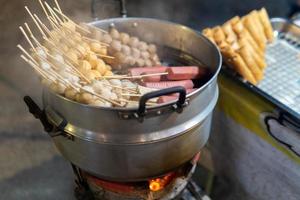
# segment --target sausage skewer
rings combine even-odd
[[[110,76],[104,76],[101,78],[112,79],[116,79],[114,78],[123,79],[141,79],[147,77],[155,76],[168,75],[168,72],[165,72],[161,73],[156,73],[150,74],[146,74],[135,76],[118,75]]]

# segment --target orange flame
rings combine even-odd
[[[156,192],[164,188],[171,180],[174,176],[174,173],[171,173],[161,178],[158,178],[149,180],[149,189],[154,192]]]

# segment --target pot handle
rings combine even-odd
[[[148,93],[144,95],[140,98],[138,111],[137,112],[138,116],[141,117],[145,116],[146,112],[146,105],[147,101],[153,98],[176,93],[179,93],[179,97],[178,100],[175,105],[176,105],[176,110],[178,113],[182,112],[182,109],[185,104],[186,98],[186,91],[184,87],[180,86],[175,86],[177,87],[173,87],[160,90]]]
[[[27,106],[29,110],[29,111],[35,118],[40,120],[43,126],[45,131],[49,133],[53,130],[53,127],[48,121],[45,113],[43,109],[42,111],[40,108],[33,100],[30,96],[25,96],[23,99]]]
[[[119,0],[120,4],[120,11],[121,17],[126,18],[127,16],[126,1],[127,0]]]
[[[67,124],[67,121],[64,119],[62,119],[60,124],[57,126],[56,127],[54,126],[49,122],[44,109],[42,110],[34,101],[30,96],[25,96],[23,99],[26,104],[28,108],[30,113],[37,119],[39,119],[43,126],[45,131],[47,132],[49,136],[54,137],[61,135],[63,135],[62,132]]]

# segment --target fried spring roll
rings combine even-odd
[[[252,55],[254,60],[255,60],[257,66],[262,70],[266,67],[266,63],[264,59],[264,56],[260,56],[259,54],[253,47],[246,38],[240,38],[239,41],[240,46],[247,46],[248,49]]]
[[[220,26],[218,26],[213,29],[214,34],[213,37],[217,44],[218,44],[225,40],[226,39],[226,35],[225,34]]]
[[[234,17],[227,22],[231,24],[231,25],[235,25],[236,23],[240,21],[240,17],[238,16],[236,16]]]
[[[254,76],[243,60],[239,54],[237,54],[233,57],[232,62],[235,66],[236,69],[238,73],[248,81],[253,84],[257,84],[257,82]]]
[[[231,64],[236,71],[243,77],[251,83],[254,84],[258,83],[257,82],[254,76],[240,55],[234,52],[234,50],[229,46],[227,46],[223,48],[222,47],[221,51],[225,58],[227,58],[227,63]]]
[[[202,33],[202,34],[208,38],[211,42],[216,43],[214,40],[213,34],[214,36],[213,30],[211,28],[207,28],[203,30]]]
[[[202,30],[203,35],[208,36],[213,36],[213,32],[211,28],[206,28]]]
[[[237,37],[232,29],[232,27],[230,23],[226,22],[226,23],[222,25],[223,32],[225,33],[226,37],[226,41],[230,44],[234,43],[237,39]]]
[[[241,38],[246,38],[249,42],[252,47],[258,52],[260,56],[264,56],[264,53],[257,44],[256,42],[251,35],[247,29],[246,29],[241,21],[237,22],[234,26],[233,24],[233,29],[236,34],[237,34],[239,40]]]
[[[258,81],[262,80],[263,76],[263,71],[258,67],[256,62],[251,52],[251,51],[248,46],[244,45],[246,46],[242,46],[238,51],[239,54],[242,58],[254,76],[256,80],[257,81]]]
[[[249,15],[242,18],[243,25],[247,28],[251,35],[253,37],[257,44],[263,52],[265,49],[265,43],[261,38],[259,35],[260,33],[257,29],[255,24]]]
[[[259,35],[262,41],[265,43],[267,42],[267,37],[264,31],[264,28],[259,16],[258,12],[255,10],[254,10],[249,14],[252,18],[253,22],[255,22],[255,26],[256,26],[259,33],[260,33]]]
[[[272,42],[274,38],[272,25],[271,25],[268,14],[265,8],[263,8],[259,11],[258,12],[259,18],[263,26],[264,30],[265,33],[269,42]]]

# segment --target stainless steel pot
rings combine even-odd
[[[106,29],[113,25],[119,30],[136,36],[145,41],[157,44],[160,48],[160,55],[165,61],[176,60],[190,62],[200,62],[210,70],[211,74],[208,80],[198,89],[185,97],[185,91],[178,87],[153,93],[143,97],[138,108],[106,108],[94,107],[77,103],[55,94],[45,89],[43,95],[43,103],[47,118],[57,129],[60,134],[52,134],[55,144],[64,157],[82,169],[97,176],[108,180],[125,181],[132,181],[143,180],[163,174],[181,165],[189,160],[201,149],[208,139],[211,123],[211,114],[218,97],[217,77],[221,64],[221,57],[217,48],[207,39],[199,33],[187,27],[161,20],[141,18],[117,18],[94,22],[93,25]],[[145,108],[145,102],[150,98],[172,92],[180,92],[180,97],[178,101],[152,107]],[[176,52],[176,58],[171,56],[175,56],[171,52]],[[166,49],[172,49],[168,54]]]

